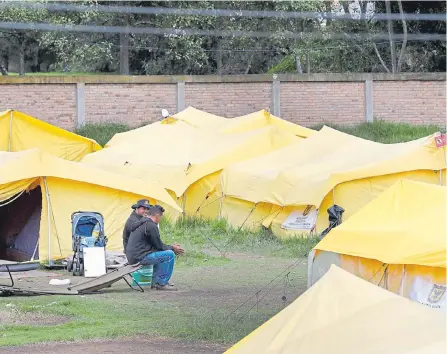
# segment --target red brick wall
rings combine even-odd
[[[272,93],[271,83],[261,83],[186,83],[185,94],[185,105],[194,107],[220,116],[229,117],[240,116],[264,109],[269,109],[271,105],[271,91]]]
[[[165,108],[171,113],[175,113],[176,107],[176,84],[86,84],[85,89],[85,117],[86,123],[95,123],[107,121],[122,122],[134,126],[147,122],[156,120],[161,117],[161,110]]]
[[[364,84],[355,82],[282,82],[280,88],[281,117],[301,125],[310,126],[323,123],[346,124],[353,124],[364,122],[365,109],[364,98]]]
[[[75,99],[76,85],[70,84],[54,84],[50,85],[34,84],[20,85],[9,84],[5,85],[0,85],[0,111],[11,109],[17,110],[50,123],[61,127],[65,129],[72,129],[75,125],[76,112]]]
[[[373,82],[373,93],[374,115],[375,119],[397,122],[405,122],[413,124],[425,124],[446,125],[446,83],[441,81],[407,81],[403,82],[383,81]]]
[[[160,119],[161,109],[166,108],[171,113],[176,113],[177,89],[175,78],[169,78],[161,83],[161,79],[150,79],[155,82],[146,82],[144,76],[141,83],[117,83],[121,78],[109,79],[113,83],[85,83],[85,123],[108,121],[123,122],[133,126]],[[280,84],[281,117],[299,124],[310,126],[323,123],[354,124],[365,121],[364,81],[292,81],[283,80]],[[415,80],[373,81],[373,96],[374,118],[388,121],[407,122],[415,124],[429,124],[446,125],[446,81]],[[68,83],[48,83],[55,78],[30,78],[43,81],[36,83],[25,77],[22,84],[17,84],[12,77],[10,83],[0,81],[0,112],[9,108],[22,111],[43,120],[67,129],[73,129],[76,124],[76,81]],[[267,80],[256,82],[219,82],[215,83],[198,78],[188,81],[185,85],[185,106],[192,106],[221,116],[232,117],[247,114],[264,108],[272,110],[272,82]],[[138,77],[130,79],[137,81]]]

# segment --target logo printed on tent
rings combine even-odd
[[[435,137],[435,143],[437,148],[439,148],[447,145],[446,138],[446,134],[441,134]]]
[[[432,289],[427,299],[429,303],[430,303],[434,304],[439,302],[441,300],[444,295],[446,291],[446,287],[441,285],[434,284]]]

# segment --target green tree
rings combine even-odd
[[[37,31],[33,30],[32,23],[43,22],[49,18],[49,13],[45,10],[34,10],[20,6],[20,2],[13,2],[4,0],[0,0],[2,7],[0,13],[0,22],[25,22],[30,23],[30,30],[9,30],[11,29],[0,30],[0,54],[4,61],[14,52],[19,52],[19,74],[24,76],[25,70],[25,60],[27,55],[32,57],[35,65],[38,64],[39,52],[39,40],[41,33]],[[3,74],[6,73],[5,65],[3,65]]]

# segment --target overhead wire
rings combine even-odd
[[[250,53],[255,52],[263,53],[270,52],[276,53],[280,52],[283,53],[286,51],[283,49],[257,49],[245,48],[243,49],[201,49],[201,51],[206,52],[246,52]],[[151,46],[137,45],[129,45],[111,44],[112,47],[120,47],[137,50],[145,49],[149,50],[160,51],[166,51],[179,52],[184,51],[184,49],[172,48],[164,48]],[[322,50],[329,49],[334,49],[353,48],[352,44],[348,45],[328,46],[323,46],[319,45],[308,48],[303,48],[302,51],[309,52]],[[376,42],[376,46],[389,46],[389,41],[385,42]],[[368,47],[372,44],[368,43],[358,44],[357,43],[356,47]],[[395,44],[399,44],[404,41],[394,41]]]
[[[297,33],[291,32],[270,32],[250,31],[228,30],[220,30],[184,28],[180,29],[172,28],[137,27],[115,26],[82,25],[70,24],[30,23],[16,22],[0,22],[0,29],[17,30],[51,31],[66,32],[116,33],[123,33],[146,34],[158,36],[170,36],[174,37],[193,36],[205,36],[226,37],[267,38],[276,37],[279,39],[298,39],[302,40],[317,39],[338,39],[389,40],[389,34],[385,33],[368,34],[348,33],[340,33],[328,34],[313,32],[301,32]],[[446,41],[446,34],[393,34],[391,37],[395,40],[420,41]]]

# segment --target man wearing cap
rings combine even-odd
[[[151,206],[148,200],[142,199],[132,206],[133,211],[126,222],[123,232],[123,239],[124,253],[126,253],[126,249],[131,232],[137,229],[141,225],[149,219],[145,217],[145,213],[149,210]]]

